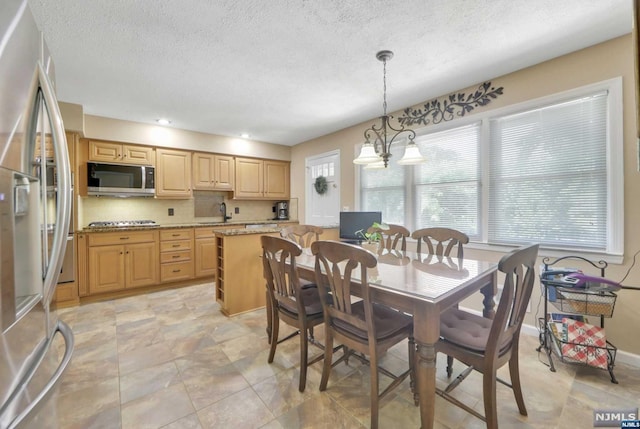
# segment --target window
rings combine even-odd
[[[623,214],[622,191],[621,82],[619,78],[549,97],[459,120],[446,128],[435,126],[417,130],[416,142],[427,159],[427,164],[415,166],[399,166],[393,161],[400,158],[404,149],[402,143],[392,146],[392,160],[387,170],[368,170],[360,166],[360,205],[363,210],[382,210],[384,222],[403,224],[411,230],[427,227],[446,226],[468,233],[472,242],[488,245],[519,245],[536,241],[548,249],[566,249],[615,255],[622,255]]]
[[[527,112],[490,120],[489,242],[520,244],[524,241],[542,242],[550,246],[565,248],[572,247],[601,250],[606,249],[607,193],[606,154],[606,126],[607,92],[602,92],[588,97],[576,99]]]
[[[480,130],[480,123],[422,136],[416,141],[422,153],[428,160],[426,164],[416,166],[414,183],[415,213],[415,229],[430,227],[448,227],[463,231],[471,237],[479,238],[478,224],[479,214],[479,166],[478,157]]]
[[[407,216],[405,210],[408,204],[406,188],[406,184],[411,182],[411,178],[406,175],[411,173],[411,168],[405,168],[397,164],[397,160],[401,158],[403,146],[401,145],[392,146],[391,151],[392,156],[389,161],[389,167],[385,169],[377,169],[369,170],[365,167],[361,167],[361,180],[362,196],[361,211],[381,211],[383,220],[388,223],[406,225]]]

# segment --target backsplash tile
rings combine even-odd
[[[144,219],[152,220],[160,224],[179,224],[199,222],[222,222],[222,216],[219,212],[218,205],[224,201],[227,207],[227,211],[232,217],[231,221],[247,221],[270,220],[275,218],[275,201],[257,201],[235,200],[228,198],[229,193],[215,192],[197,192],[194,198],[186,200],[169,200],[150,198],[79,197],[77,202],[78,206],[78,222],[79,228],[85,228],[90,222],[101,221],[140,220]],[[295,220],[294,215],[297,211],[291,210],[290,219]],[[174,213],[173,217],[168,215],[169,208],[173,208]],[[235,213],[235,208],[239,208],[239,214]],[[208,211],[211,215],[207,216]]]

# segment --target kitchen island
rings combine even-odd
[[[263,235],[274,236],[280,236],[280,228],[225,229],[216,233],[217,261],[216,298],[221,308],[222,313],[229,316],[263,307],[266,305],[265,284],[261,256],[262,252],[260,239]]]

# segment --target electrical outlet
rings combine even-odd
[[[172,208],[168,208],[168,216],[174,216],[174,209]]]
[[[240,209],[239,207],[235,207],[235,214],[239,214],[240,213]]]

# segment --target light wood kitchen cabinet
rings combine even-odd
[[[208,227],[204,228],[197,228],[194,230],[195,240],[195,277],[215,277],[216,271],[216,254],[215,231],[213,227]]]
[[[290,195],[289,187],[290,185],[290,164],[287,162],[264,160],[264,197],[270,199],[289,199]]]
[[[158,231],[130,231],[128,232],[116,232],[88,234],[88,291],[89,295],[156,284],[159,278],[158,261]]]
[[[160,230],[160,278],[162,283],[192,279],[194,275],[193,240],[194,233],[192,228],[183,228],[179,229]]]
[[[45,159],[54,159],[54,150],[52,138],[49,134],[45,138]],[[41,134],[37,134],[35,143],[34,156],[38,159],[41,155],[41,149],[42,151],[41,142]]]
[[[191,198],[192,194],[191,177],[191,153],[184,151],[157,148],[156,153],[157,158],[156,173],[156,196],[159,198],[167,198],[180,199]]]
[[[153,147],[123,144],[116,142],[99,141],[89,140],[88,157],[89,161],[102,162],[109,162],[126,164],[147,165],[154,165],[154,151]]]
[[[234,171],[235,164],[232,156],[217,155],[208,153],[193,153],[193,188],[197,190],[210,190],[229,191],[233,190],[235,175]]]
[[[288,199],[290,195],[289,187],[290,183],[290,166],[288,162],[280,161],[243,158],[236,158],[235,167],[236,172],[235,179],[235,187],[234,198],[239,199],[267,199],[271,200],[284,199]]]

